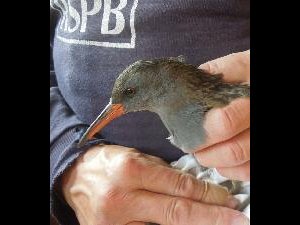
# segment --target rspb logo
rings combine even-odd
[[[56,31],[56,37],[61,41],[69,44],[97,46],[115,48],[135,48],[135,41],[136,37],[135,26],[135,12],[138,4],[138,0],[95,0],[91,1],[85,0],[51,0],[50,4],[52,8],[59,11],[61,15]]]

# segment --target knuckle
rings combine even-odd
[[[120,173],[121,175],[127,177],[135,176],[137,172],[139,172],[141,169],[142,168],[141,157],[142,154],[137,152],[131,152],[126,154],[121,158],[120,169],[121,170]]]
[[[234,140],[232,140],[228,146],[230,152],[232,157],[233,162],[236,164],[243,162],[247,160],[248,160],[248,155],[246,151],[243,147],[238,141]]]
[[[188,201],[182,199],[174,198],[170,201],[166,215],[166,223],[167,225],[180,224],[184,224],[184,220],[186,222],[189,217],[190,212],[191,208],[191,203]]]
[[[102,196],[104,196],[103,200],[104,199],[106,201],[110,202],[115,201],[118,197],[120,192],[119,188],[118,188],[114,186],[109,186],[111,187],[105,188],[107,189],[103,191]]]
[[[114,192],[111,188],[110,190],[106,189],[108,190],[103,190],[102,193],[95,194],[93,197],[93,208],[97,211],[95,212],[102,211],[106,212],[110,210],[111,210],[111,205],[113,201],[114,203]]]
[[[125,203],[126,205],[126,199],[125,195],[119,188],[112,186],[111,186],[104,189],[103,189],[98,193],[92,196],[93,205],[93,209],[94,209],[96,214],[103,215],[109,215],[112,211],[116,210],[116,206],[120,207],[124,206]]]
[[[236,125],[234,122],[234,120],[232,118],[231,113],[229,109],[229,107],[224,107],[226,108],[219,109],[220,122],[220,126],[222,129],[222,131],[224,131],[228,133],[233,133],[235,131]]]
[[[190,197],[193,195],[195,188],[196,184],[194,179],[192,179],[192,176],[187,174],[179,174],[177,178],[176,185],[175,183],[174,190],[174,194],[177,195],[183,195],[186,197]]]

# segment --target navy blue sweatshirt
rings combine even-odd
[[[146,59],[184,55],[188,63],[199,65],[209,60],[235,52],[243,51],[250,48],[250,9],[249,0],[51,0],[50,5],[50,44],[52,61],[50,76],[51,83],[50,92],[50,156],[51,166],[50,170],[51,212],[63,225],[72,225],[78,223],[72,210],[67,206],[59,192],[55,187],[59,185],[60,176],[80,154],[86,151],[90,146],[104,141],[125,146],[133,147],[145,153],[158,156],[169,162],[178,159],[183,153],[172,145],[166,139],[168,132],[156,115],[149,112],[140,112],[126,115],[114,121],[104,129],[98,137],[82,148],[77,148],[76,143],[89,124],[95,119],[109,101],[112,87],[117,76],[128,65],[140,59]]]

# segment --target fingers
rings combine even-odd
[[[240,225],[249,224],[247,218],[242,213],[228,208],[209,205],[207,205],[187,199],[169,196],[168,196],[140,190],[136,192],[134,197],[130,206],[132,214],[130,217],[136,220],[168,225],[180,225],[184,224],[195,225]]]
[[[242,52],[236,53],[235,53],[216,59],[205,63],[199,66],[199,68],[208,72],[209,73],[213,74],[222,73],[224,76],[224,80],[231,82],[235,81],[236,82],[246,82],[250,83],[250,50]]]
[[[218,185],[207,184],[202,181],[198,181],[195,177],[191,175],[164,165],[164,161],[151,157],[147,157],[143,154],[136,151],[123,149],[118,155],[117,147],[111,146],[106,146],[99,151],[98,156],[100,158],[94,157],[93,168],[101,167],[100,169],[105,171],[101,174],[103,179],[109,177],[111,183],[120,186],[125,189],[143,189],[154,192],[175,196],[190,198],[196,201],[202,201],[208,203],[231,207],[231,195],[229,194],[227,189]],[[118,174],[117,176],[111,177],[111,174]],[[101,176],[98,172],[95,176]]]
[[[200,181],[191,175],[174,169],[156,164],[154,166],[143,169],[140,176],[141,182],[141,188],[147,190],[163,194],[188,198],[197,201],[201,201],[205,203],[214,204],[218,205],[231,207],[232,206],[231,202],[232,198],[227,189],[221,186],[208,183],[203,182],[205,181]]]
[[[131,188],[142,189],[163,194],[188,198],[198,201],[202,201],[206,203],[214,204],[224,206],[232,207],[231,202],[232,198],[227,189],[221,186],[212,184],[207,184],[204,182],[198,180],[193,176],[165,165],[163,161],[137,152],[138,151],[129,151],[124,154],[124,148],[122,157],[118,156],[116,162],[107,155],[105,161],[102,159],[102,164],[106,162],[110,172],[116,169],[115,173],[122,177],[121,181],[118,177],[112,179],[124,188]],[[102,149],[101,154],[112,154],[109,147]],[[99,164],[97,160],[97,164]]]
[[[233,180],[248,181],[250,181],[250,161],[247,162],[241,165],[234,167],[230,167],[226,168],[226,167],[221,168],[217,168],[217,171],[223,176]]]
[[[250,99],[242,98],[232,101],[228,106],[221,108],[213,109],[207,113],[203,126],[206,132],[207,138],[205,146],[204,145],[199,147],[199,150],[207,146],[224,141],[236,135],[242,131],[250,127]]]
[[[246,130],[237,135],[229,140],[216,144],[206,148],[201,151],[195,153],[195,155],[198,160],[203,166],[210,167],[231,167],[240,165],[250,160],[250,129],[246,129]]]

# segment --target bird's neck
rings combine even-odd
[[[190,153],[196,150],[199,145],[203,144],[205,140],[205,133],[203,127],[203,121],[204,113],[201,105],[197,104],[190,103],[186,103],[186,105],[181,105],[181,107],[175,107],[163,106],[159,108],[156,112],[160,117],[162,121],[168,130],[170,134],[169,139],[171,143],[185,152]]]

